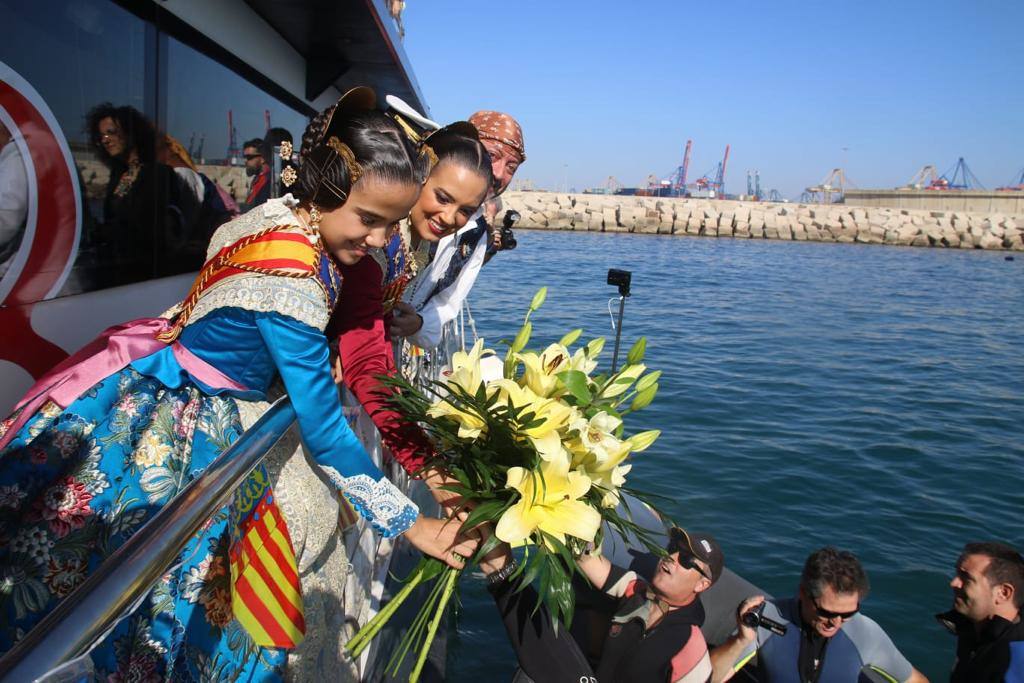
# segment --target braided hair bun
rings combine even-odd
[[[353,185],[352,170],[346,161],[330,143],[333,138],[350,149],[361,173],[356,180],[366,177],[389,183],[421,185],[426,173],[426,162],[413,144],[394,121],[381,112],[373,110],[348,110],[336,104],[312,118],[302,137],[297,178],[292,192],[301,202],[314,203],[324,210],[332,210],[344,204]]]

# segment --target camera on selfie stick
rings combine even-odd
[[[503,250],[509,250],[517,248],[517,243],[512,229],[513,225],[521,219],[521,215],[516,211],[511,209],[506,211],[505,215],[503,219],[503,224],[499,231],[500,241],[499,249]]]
[[[615,344],[611,371],[613,375],[617,368],[617,363],[620,347],[622,321],[624,313],[624,308],[625,298],[630,296],[631,272],[618,269],[609,269],[607,277],[607,284],[618,287],[619,297],[619,309],[617,323],[613,317],[613,326],[616,332]],[[615,299],[609,300],[609,313],[611,313],[610,309],[611,303]]]

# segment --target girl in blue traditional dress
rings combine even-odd
[[[213,237],[203,270],[173,318],[136,321],[112,329],[39,381],[0,428],[0,655],[5,652],[237,438],[242,431],[237,401],[262,400],[278,373],[294,403],[307,451],[351,504],[385,537],[404,533],[417,548],[457,566],[475,547],[456,533],[456,526],[425,517],[373,464],[345,421],[328,363],[328,346],[323,331],[342,284],[335,260],[353,265],[371,248],[385,245],[391,227],[406,215],[418,196],[426,164],[391,120],[373,110],[373,92],[358,88],[311,122],[303,143],[308,152],[299,169],[294,194],[268,203],[222,226]],[[213,517],[139,607],[91,654],[99,677],[109,681],[208,680],[277,680],[281,675],[287,648],[301,640],[304,626],[292,548],[262,467],[228,506]],[[267,538],[254,544],[243,528],[253,510],[260,512]]]

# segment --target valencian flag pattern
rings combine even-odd
[[[232,608],[235,617],[260,647],[293,648],[304,640],[305,626],[301,593],[294,552],[284,519],[274,497],[266,470],[260,465],[236,493],[232,507],[231,544],[229,552],[232,584]]]

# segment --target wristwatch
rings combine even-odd
[[[517,564],[513,558],[503,567],[497,571],[491,574],[488,574],[486,577],[490,586],[494,586],[504,582],[517,570]]]

